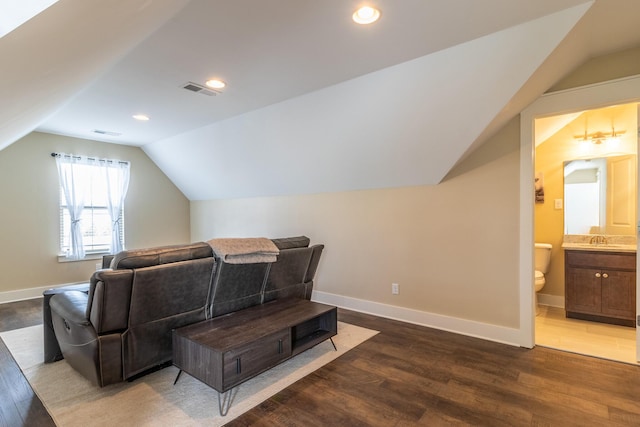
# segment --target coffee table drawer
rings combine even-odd
[[[280,361],[286,359],[291,356],[291,339],[289,330],[285,330],[262,338],[258,340],[224,353],[223,358],[224,371],[223,388],[226,390],[231,388],[245,380],[258,374],[277,364]]]

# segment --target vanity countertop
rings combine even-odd
[[[566,250],[598,251],[607,252],[637,252],[637,241],[635,236],[598,235],[564,235],[562,248]]]
[[[566,242],[562,244],[562,248],[566,250],[598,251],[607,252],[636,252],[638,246],[634,244],[601,244],[579,243],[568,243]]]

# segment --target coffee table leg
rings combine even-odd
[[[337,351],[337,348],[331,336],[329,339],[331,342],[333,346],[335,351]]]
[[[218,392],[218,396],[219,410],[221,416],[226,416],[234,398],[236,396],[239,386],[237,386],[223,393]]]
[[[180,369],[174,381],[173,385],[175,385],[177,382],[182,372],[182,370]]]

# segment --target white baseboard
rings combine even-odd
[[[72,283],[33,288],[10,291],[0,292],[0,304],[5,303],[18,301],[32,299],[42,297],[44,291],[49,289],[63,286],[79,284],[85,282],[78,282],[76,283]]]
[[[483,339],[520,347],[521,335],[521,330],[452,317],[369,301],[313,290],[312,295],[312,301],[333,305],[341,308],[414,324]]]
[[[538,303],[541,305],[551,306],[553,307],[564,308],[565,304],[565,300],[564,296],[560,296],[554,295],[537,293]]]
[[[336,306],[346,309],[391,319],[447,331],[515,346],[520,346],[520,339],[521,333],[519,329],[505,327],[442,315],[349,297],[313,290],[311,300]],[[0,303],[4,303],[41,297],[44,291],[53,287],[71,285],[75,283],[58,285],[11,291],[0,292]],[[539,294],[539,304],[564,307],[564,298],[551,295]]]

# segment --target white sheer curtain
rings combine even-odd
[[[121,223],[121,214],[129,184],[130,170],[130,163],[116,160],[99,159],[61,153],[54,153],[56,160],[60,182],[63,191],[70,220],[69,250],[67,254],[67,259],[83,259],[85,255],[85,246],[83,242],[83,225],[81,219],[85,207],[95,209],[95,205],[106,206],[109,215],[111,228],[111,235],[109,247],[110,253],[116,253],[124,249],[120,237]],[[95,243],[95,235],[90,230],[96,226],[95,222],[87,224],[89,240],[87,244]]]
[[[120,215],[128,188],[130,175],[130,162],[109,161],[104,163],[104,170],[107,186],[107,204],[112,226],[111,237],[111,242],[110,253],[114,254],[123,250],[122,242],[120,238]]]
[[[84,208],[85,198],[88,191],[88,183],[85,170],[90,161],[85,157],[60,154],[56,156],[56,161],[60,183],[65,197],[68,211],[71,219],[70,234],[70,250],[66,257],[73,259],[80,259],[84,258],[85,254],[82,235],[81,218],[82,212]]]

